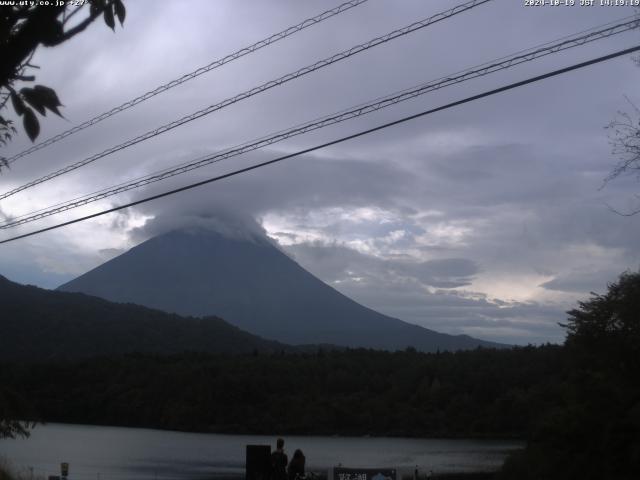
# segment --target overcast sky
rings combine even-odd
[[[613,212],[638,208],[638,179],[626,176],[602,186],[615,161],[604,127],[621,111],[632,110],[624,96],[640,105],[639,69],[628,56],[442,112],[240,176],[111,215],[0,246],[0,273],[15,281],[53,288],[156,234],[224,212],[253,219],[301,265],[343,293],[376,310],[444,333],[464,333],[485,339],[520,344],[562,341],[565,312],[593,291],[600,292],[623,271],[640,268],[640,216],[624,217]],[[496,0],[242,102],[0,202],[2,215],[19,215],[286,128],[442,76],[633,14],[631,7],[525,6],[523,0]],[[38,82],[57,89],[66,119],[43,118],[41,141],[131,98],[340,3],[316,0],[222,1],[143,2],[128,0],[125,26],[114,33],[101,22],[60,47],[39,50],[34,60]],[[367,40],[454,6],[456,1],[371,1],[188,83],[17,162],[0,175],[2,192],[182,116]],[[320,143],[514,81],[640,43],[637,30],[424,96],[374,114],[306,135],[154,185],[0,234],[1,239],[96,211]],[[2,154],[9,157],[30,145],[22,132]]]

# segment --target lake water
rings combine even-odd
[[[60,474],[60,462],[68,462],[70,466],[69,480],[121,480],[218,479],[244,476],[245,446],[249,444],[275,444],[275,436],[201,434],[143,429],[57,424],[38,425],[29,439],[0,440],[0,455],[27,480],[34,478]],[[340,464],[346,467],[392,467],[410,473],[418,464],[421,471],[448,472],[485,471],[498,469],[509,451],[522,446],[520,442],[512,441],[343,437],[306,437],[286,436],[285,450],[290,454],[297,448],[302,449],[307,459],[307,471],[321,472]]]

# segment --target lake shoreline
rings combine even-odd
[[[117,479],[125,477],[129,480],[240,480],[244,478],[247,445],[270,445],[273,449],[277,435],[241,435],[196,433],[122,427],[67,424],[40,424],[28,439],[0,440],[0,455],[9,458],[15,472],[33,471],[36,479],[45,479],[52,475],[59,475],[60,462],[69,462],[73,480]],[[322,473],[320,480],[324,480],[331,466],[343,465],[355,468],[395,468],[398,473],[398,480],[413,480],[413,470],[418,466],[421,480],[432,469],[435,478],[454,480],[482,480],[491,478],[492,472],[499,471],[509,453],[522,447],[524,442],[512,441],[461,439],[432,439],[391,437],[295,436],[285,434],[285,451],[290,455],[297,449],[301,449],[307,458],[307,471]]]
[[[494,479],[499,470],[488,472],[484,471],[480,472],[460,472],[434,473],[432,477],[428,479],[428,478],[421,475],[419,480],[490,480]],[[239,475],[233,476],[218,476],[212,477],[206,480],[240,480],[245,478],[245,475]],[[325,473],[313,472],[316,476],[316,480],[327,480],[327,476]],[[397,480],[413,480],[413,476],[409,477],[404,476],[402,477],[398,477]]]
[[[185,430],[165,428],[158,426],[127,424],[80,423],[63,420],[46,420],[36,424],[44,426],[50,424],[96,427],[115,428],[124,428],[166,432],[213,435],[235,436],[239,435],[284,437],[288,436],[303,437],[320,437],[366,439],[398,439],[402,438],[430,440],[471,440],[512,441],[525,441],[524,435],[489,434],[479,435],[465,435],[445,434],[429,436],[413,435],[409,432],[393,432],[383,435],[367,433],[354,433],[350,432],[338,433],[320,430],[315,432],[283,431],[276,433],[238,429],[224,429],[220,430],[206,429],[185,429]]]

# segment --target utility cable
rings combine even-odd
[[[164,133],[182,125],[207,115],[260,93],[298,78],[372,48],[416,31],[493,0],[472,0],[445,11],[373,39],[367,42],[350,48],[274,80],[269,81],[259,86],[183,117],[115,146],[32,181],[0,195],[0,201],[22,191],[82,167],[104,157]]]
[[[174,167],[169,168],[58,204],[10,219],[0,226],[0,230],[28,223],[118,194],[178,175],[300,135],[389,107],[439,89],[496,72],[555,53],[609,37],[639,27],[640,18],[635,19],[582,35],[569,37],[562,41],[550,44],[542,48],[534,48],[524,52],[500,59],[494,63],[486,63],[446,77],[359,105],[346,110],[308,122],[214,154],[209,154]]]
[[[80,222],[168,196],[231,177],[302,155],[366,135],[425,116],[517,88],[549,78],[635,52],[640,50],[640,46],[636,46],[593,59],[556,70],[518,82],[513,83],[428,110],[387,123],[350,135],[328,142],[247,167],[168,191],[89,215],[16,236],[0,241],[0,245]]]
[[[11,164],[19,159],[53,144],[67,137],[92,126],[108,118],[135,106],[149,99],[222,66],[277,42],[305,29],[351,9],[368,1],[369,0],[351,0],[299,23],[250,45],[225,56],[169,82],[159,86],[108,111],[100,114],[76,126],[28,148],[7,159],[7,163]]]

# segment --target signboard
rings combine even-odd
[[[353,468],[333,467],[333,480],[396,480],[396,469],[382,468],[377,469],[373,468]]]
[[[270,445],[246,445],[246,473],[245,480],[268,480],[271,473],[271,449]]]

